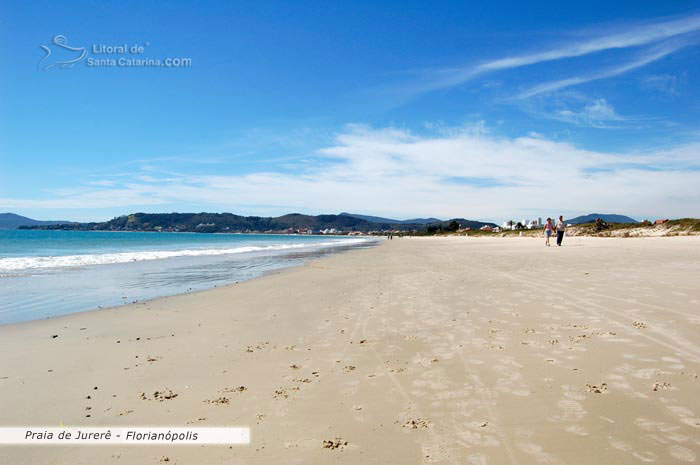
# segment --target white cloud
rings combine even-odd
[[[600,128],[611,127],[610,122],[621,122],[625,119],[617,114],[613,106],[605,99],[601,98],[587,104],[579,111],[568,109],[562,109],[557,111],[551,115],[553,119],[569,122],[577,125]]]
[[[316,151],[322,162],[297,173],[257,172],[238,175],[169,175],[166,182],[150,182],[145,178],[114,188],[92,188],[85,192],[58,194],[50,199],[0,199],[1,208],[121,208],[125,213],[146,207],[146,211],[181,210],[181,205],[195,205],[205,209],[243,213],[278,214],[294,211],[323,212],[353,211],[402,217],[424,216],[483,218],[579,213],[605,210],[635,216],[700,216],[700,143],[646,153],[628,154],[588,151],[567,143],[551,141],[541,136],[500,138],[477,126],[465,129],[443,127],[426,136],[392,128],[376,129],[363,126],[350,126],[336,137],[335,143]],[[611,111],[602,101],[588,109],[591,114],[605,115]]]

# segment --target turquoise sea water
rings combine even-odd
[[[324,236],[171,233],[12,230],[0,232],[0,324],[43,318],[74,312],[198,290],[250,279],[270,270],[296,265],[315,257],[356,247],[372,246],[376,241],[368,238]]]

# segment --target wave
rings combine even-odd
[[[266,246],[243,246],[234,248],[196,249],[188,249],[169,251],[158,250],[95,254],[55,256],[32,256],[5,258],[0,258],[0,271],[14,271],[36,269],[59,268],[68,268],[97,265],[114,264],[163,259],[167,258],[182,257],[213,256],[264,251],[282,251],[292,249],[299,249],[317,247],[332,247],[352,245],[368,242],[368,239],[348,239],[344,240],[291,244],[278,244]]]

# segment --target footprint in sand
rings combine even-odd
[[[485,456],[481,454],[473,454],[469,456],[468,455],[467,460],[468,462],[473,465],[486,465],[488,464],[487,460]]]
[[[589,434],[583,427],[576,425],[571,425],[565,428],[566,432],[580,436],[588,436]]]
[[[549,454],[545,452],[543,446],[532,441],[533,432],[524,430],[516,432],[516,437],[515,444],[520,450],[530,455],[534,456],[537,462],[548,463],[553,463],[553,457]]]
[[[557,406],[561,410],[561,414],[554,417],[557,420],[568,422],[573,421],[579,421],[585,416],[586,412],[583,408],[579,402],[572,400],[568,399],[565,399],[558,401]]]
[[[586,396],[582,393],[574,391],[568,391],[564,393],[564,396],[569,399],[576,401],[582,401],[586,399]]]
[[[644,451],[642,452],[634,452],[633,455],[636,458],[644,462],[648,463],[653,462],[657,460],[658,456],[652,452],[648,451]]]
[[[696,454],[691,450],[685,447],[678,445],[671,445],[668,449],[670,455],[675,458],[682,461],[689,462],[696,462]]]
[[[633,448],[630,444],[624,441],[620,440],[610,437],[608,437],[609,442],[612,447],[616,449],[621,451],[628,452],[632,450]]]

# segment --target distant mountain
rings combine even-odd
[[[16,229],[21,226],[37,226],[61,224],[67,224],[72,222],[66,221],[39,221],[12,213],[0,213],[0,229]]]
[[[440,229],[447,229],[452,220],[435,222],[430,224],[410,223],[382,223],[372,222],[349,215],[319,215],[315,216],[296,213],[275,217],[241,216],[230,213],[160,213],[156,214],[136,213],[115,218],[105,222],[61,224],[39,224],[22,226],[22,229],[71,230],[122,231],[159,231],[217,233],[236,233],[257,232],[261,233],[318,232],[322,230],[334,229],[338,232],[361,232],[399,230],[404,231],[425,231],[429,228]],[[484,225],[496,226],[493,224],[461,219],[454,219],[463,227],[479,228]]]
[[[216,233],[221,232],[241,232],[281,233],[300,230],[316,232],[326,229],[333,229],[346,232],[400,229],[405,230],[424,229],[424,225],[413,225],[378,223],[372,223],[362,219],[349,216],[333,215],[322,215],[314,216],[294,213],[276,217],[241,216],[230,213],[138,213],[117,217],[105,222],[98,222],[62,225],[39,225],[23,226],[23,229],[53,229],[125,231],[162,231]]]
[[[575,218],[566,220],[568,224],[578,224],[589,223],[594,222],[598,217],[605,221],[609,223],[638,223],[638,221],[634,219],[627,216],[615,214],[606,214],[592,213],[592,214],[580,216]]]
[[[442,220],[435,218],[419,218],[404,220],[399,220],[380,217],[365,215],[348,213],[344,212],[339,214],[339,216],[347,216],[362,219],[369,222],[373,223],[396,224],[429,224],[438,223],[442,221]]]
[[[484,222],[472,220],[468,220],[463,218],[456,218],[450,220],[439,222],[443,227],[448,226],[452,221],[456,221],[461,226],[459,227],[464,228],[479,229],[484,226],[496,227],[497,225],[494,223],[488,222]]]

